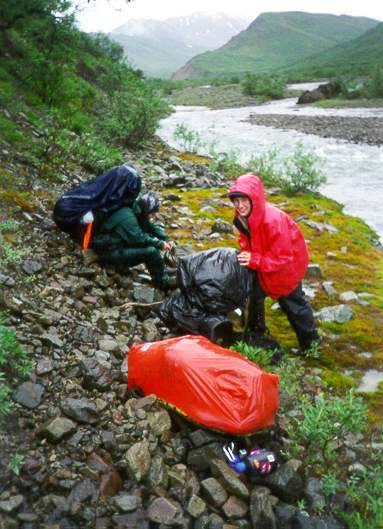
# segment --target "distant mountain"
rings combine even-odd
[[[285,72],[293,72],[306,73],[315,75],[318,71],[323,76],[332,76],[350,73],[357,71],[360,74],[368,73],[372,66],[383,64],[383,21],[366,32],[363,35],[305,59],[288,67]]]
[[[162,77],[169,77],[192,57],[206,51],[215,49],[226,43],[232,36],[237,34],[247,26],[250,20],[233,18],[223,14],[215,14],[197,13],[186,17],[170,18],[163,21],[147,19],[140,19],[130,20],[110,32],[109,36],[123,46],[127,58],[131,65],[141,69],[149,76]]]
[[[358,37],[378,24],[378,21],[363,17],[340,16],[323,14],[314,14],[299,12],[284,12],[280,13],[264,13],[258,16],[246,30],[235,36],[227,43],[216,51],[206,52],[193,58],[174,75],[173,79],[200,78],[224,75],[241,75],[247,72],[256,73],[272,73],[317,53]]]

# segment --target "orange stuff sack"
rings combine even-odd
[[[233,434],[249,434],[260,428],[272,426],[278,406],[278,376],[265,372],[236,352],[231,351],[212,343],[206,337],[188,335],[161,341],[139,344],[131,348],[128,354],[128,389],[141,389],[144,395],[153,394],[163,401],[198,423],[210,428]]]

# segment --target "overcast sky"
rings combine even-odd
[[[81,29],[88,32],[102,31],[108,32],[132,18],[150,18],[162,20],[168,18],[188,15],[198,12],[223,13],[244,17],[252,22],[261,12],[280,11],[301,11],[315,13],[328,13],[338,15],[343,14],[368,17],[383,21],[383,0],[363,0],[359,1],[341,0],[318,0],[311,2],[304,0],[159,0],[133,0],[130,4],[120,0],[74,0],[81,5],[82,10],[77,16],[78,24]]]

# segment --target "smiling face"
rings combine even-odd
[[[252,205],[251,201],[248,197],[244,197],[240,196],[241,197],[235,197],[233,200],[233,204],[238,215],[242,216],[243,217],[248,217],[250,214],[252,209]]]

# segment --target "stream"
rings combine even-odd
[[[304,150],[314,153],[321,158],[320,169],[327,178],[327,182],[319,188],[320,192],[344,205],[344,213],[362,218],[378,235],[383,243],[383,217],[381,205],[383,201],[383,147],[361,143],[350,143],[344,140],[317,136],[296,131],[255,125],[248,122],[249,114],[282,114],[304,116],[328,116],[351,117],[361,119],[375,117],[383,118],[383,108],[357,108],[329,109],[295,105],[298,98],[289,98],[258,106],[213,110],[203,107],[175,107],[175,112],[162,121],[158,133],[161,138],[175,148],[182,148],[182,143],[177,142],[173,136],[177,125],[183,123],[188,129],[198,133],[207,148],[199,150],[206,154],[213,145],[216,152],[235,152],[241,161],[245,161],[253,155],[258,156],[274,149],[278,152],[277,160],[291,157],[298,143],[303,143]],[[302,84],[288,85],[292,88],[313,89],[317,84]]]

